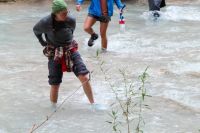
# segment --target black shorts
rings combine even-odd
[[[61,64],[60,64],[56,62],[55,62],[53,58],[50,58],[48,64],[49,74],[48,79],[49,77],[49,84],[52,85],[60,85],[58,84],[62,83],[62,79],[63,75],[62,68]],[[71,59],[73,63],[73,70],[74,74],[78,77],[80,75],[85,75],[89,73],[88,69],[87,69],[85,64],[84,64],[82,59],[78,51],[73,53],[72,52]]]
[[[109,23],[107,22],[111,21],[111,17],[107,16],[106,18],[103,18],[103,16],[101,17],[88,13],[88,16],[94,18],[98,21],[105,23]]]

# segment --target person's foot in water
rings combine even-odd
[[[160,13],[156,11],[154,11],[153,13],[153,17],[155,18],[156,21],[160,16]]]
[[[90,38],[88,42],[88,46],[91,47],[94,45],[94,41],[98,39],[98,34],[94,33],[93,33]]]
[[[101,48],[101,53],[106,53],[107,51],[107,49],[105,48]]]
[[[97,111],[103,111],[108,109],[108,107],[106,105],[94,103],[92,104],[91,105],[92,112],[93,110],[94,112]]]
[[[54,112],[57,110],[57,104],[52,102],[51,103],[51,107]]]

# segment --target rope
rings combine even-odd
[[[62,102],[55,110],[56,111],[53,111],[50,115],[46,116],[46,119],[39,124],[38,125],[34,124],[30,131],[30,133],[33,133],[34,132],[44,125],[48,120],[52,118],[52,115],[53,117],[60,108],[61,108],[64,103],[76,94],[76,92],[77,92],[82,88],[80,87],[84,87],[82,86],[91,80],[91,75],[89,72],[89,79],[86,81],[81,84],[83,85],[81,85],[71,94],[65,98]]]

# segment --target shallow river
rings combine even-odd
[[[149,16],[148,10],[146,6],[128,4],[128,8],[125,12],[126,22],[126,33],[119,33],[118,16],[118,12],[116,10],[108,31],[109,46],[107,53],[102,54],[102,57],[110,71],[113,81],[121,81],[117,79],[118,69],[125,68],[129,71],[129,76],[136,79],[139,74],[149,65],[148,72],[150,76],[147,89],[149,94],[154,97],[148,99],[148,103],[153,110],[146,111],[145,116],[146,125],[143,130],[147,133],[197,133],[200,128],[200,27],[200,4],[191,5],[169,4],[162,12],[162,16],[157,22],[153,22]],[[0,90],[0,133],[27,133],[34,124],[43,121],[51,111],[49,99],[49,90],[48,79],[47,60],[42,54],[42,48],[34,36],[32,30],[33,25],[42,17],[48,15],[50,10],[49,5],[45,3],[39,4],[0,4],[0,23]],[[79,90],[70,100],[66,102],[53,118],[48,121],[45,125],[37,131],[41,133],[111,133],[111,127],[104,121],[109,120],[108,113],[110,109],[94,112],[92,111],[82,90]],[[96,52],[100,47],[100,39],[93,48],[88,48],[86,42],[89,37],[83,30],[84,17],[88,14],[85,6],[82,12],[78,13],[74,10],[74,4],[69,5],[71,12],[77,19],[77,28],[75,32],[75,38],[80,44],[80,52],[89,69],[93,72],[92,77],[92,83],[97,103],[109,106],[114,99],[113,95],[107,84],[104,80],[104,76],[100,71],[95,56]],[[59,103],[67,96],[71,94],[80,84],[73,74],[65,74],[64,79],[59,96]],[[95,27],[97,32],[99,29],[99,23]]]

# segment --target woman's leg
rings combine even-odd
[[[81,82],[83,86],[84,91],[90,102],[92,104],[94,103],[93,92],[92,93],[92,88],[89,81],[89,72],[81,57],[81,56],[77,50],[75,53],[74,51],[71,55],[71,59],[73,63],[73,71],[74,73]]]
[[[94,103],[94,99],[93,95],[92,88],[89,81],[88,75],[79,75],[78,78],[81,82],[83,86],[84,91],[90,103],[93,104]]]
[[[106,23],[102,22],[100,24],[100,31],[101,37],[102,49],[107,49],[107,33],[106,35],[107,31],[107,30],[109,22]]]
[[[59,89],[61,82],[62,84],[62,79],[63,73],[61,68],[61,64],[57,64],[53,59],[49,59],[48,65],[49,73],[49,77],[48,75],[49,81],[50,86],[51,84],[50,97],[50,101],[53,103],[51,104],[56,104],[57,102]]]
[[[96,22],[97,21],[94,17],[90,16],[88,16],[85,21],[84,25],[84,29],[87,33],[91,35],[91,36],[88,42],[88,46],[90,46],[90,47],[94,45],[94,41],[98,39],[98,34],[96,34],[92,28],[92,27]]]
[[[87,16],[87,17],[84,23],[84,29],[88,34],[92,35],[94,33],[94,29],[93,31],[92,26],[96,23],[96,19],[90,16]]]
[[[50,101],[54,104],[58,103],[57,102],[59,89],[60,85],[51,85],[50,97]]]

